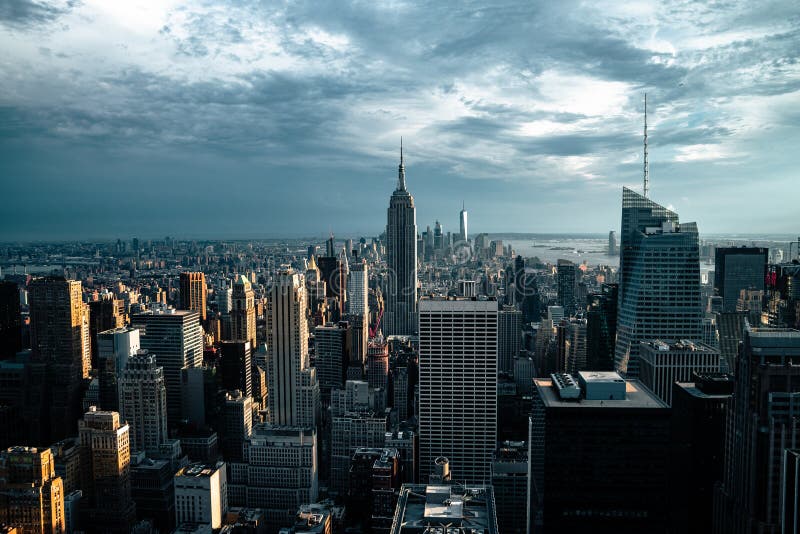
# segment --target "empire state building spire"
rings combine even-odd
[[[403,153],[402,138],[401,136],[400,155],[400,163],[398,169],[398,185],[397,189],[400,191],[406,191],[405,176],[405,172],[403,158]]]

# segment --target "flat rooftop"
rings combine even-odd
[[[491,486],[479,486],[404,484],[401,489],[390,534],[439,532],[446,525],[449,531],[465,534],[498,534],[493,490]]]
[[[545,405],[550,408],[650,408],[659,408],[664,409],[668,408],[667,404],[651,393],[637,380],[625,380],[626,398],[622,400],[586,400],[585,398],[562,400],[559,395],[557,390],[553,385],[551,379],[537,378],[533,380]],[[595,380],[603,382],[614,379],[620,379],[616,372],[585,372],[585,380]]]

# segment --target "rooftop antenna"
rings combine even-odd
[[[645,92],[644,99],[644,159],[643,170],[644,174],[643,179],[643,194],[646,199],[649,193],[649,173],[648,150],[647,121],[647,95]]]
[[[398,185],[397,189],[403,192],[406,188],[405,179],[405,173],[403,157],[403,150],[402,135],[400,141],[400,162],[398,170]]]

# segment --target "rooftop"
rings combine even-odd
[[[224,462],[218,462],[215,464],[195,464],[184,467],[177,472],[175,476],[190,477],[195,477],[199,478],[204,477],[210,477],[220,469],[224,467]]]
[[[498,533],[492,486],[480,486],[404,484],[401,489],[391,530],[391,534],[436,532],[437,527],[449,526],[449,531],[465,534],[494,534]]]
[[[635,408],[653,408],[668,409],[667,405],[657,397],[651,393],[637,380],[625,381],[626,398],[622,400],[588,400],[584,398],[563,400],[552,383],[551,379],[536,378],[533,381],[546,407],[551,408],[612,408],[616,409]],[[586,381],[605,381],[611,379],[619,379],[619,374],[612,372],[592,372],[582,372]]]

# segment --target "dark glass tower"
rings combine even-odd
[[[623,188],[622,222],[618,327],[615,355],[615,368],[630,378],[638,377],[638,347],[640,341],[658,339],[684,339],[700,341],[702,334],[702,310],[701,301],[698,230],[695,223],[679,223],[677,214],[657,204],[628,188]]]
[[[717,248],[715,252],[715,262],[714,285],[717,294],[723,298],[723,312],[736,312],[737,303],[742,289],[764,290],[764,286],[768,257],[768,249],[755,247],[733,247],[731,248]]]
[[[387,239],[387,263],[389,271],[387,282],[385,329],[387,335],[410,335],[416,331],[417,304],[417,237],[416,214],[413,196],[406,189],[404,164],[401,143],[401,155],[398,173],[398,185],[391,197],[388,211],[386,235]]]

